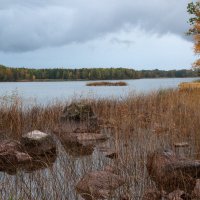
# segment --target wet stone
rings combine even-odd
[[[33,156],[36,155],[40,155],[48,153],[55,152],[56,150],[56,145],[51,135],[46,133],[41,132],[37,130],[32,131],[22,136],[21,141],[21,143],[23,147],[24,151]]]
[[[97,171],[95,172],[91,172],[87,174],[80,180],[76,186],[76,188],[78,192],[83,198],[87,200],[94,199],[104,199],[109,198],[113,191],[125,183],[124,179],[120,176],[107,171]]]
[[[105,157],[112,159],[114,159],[118,158],[118,153],[115,151],[110,150],[110,151],[105,152]]]
[[[153,189],[150,189],[146,190],[142,198],[142,200],[161,200],[162,197],[161,192],[157,191],[159,190]]]
[[[200,178],[200,161],[196,160],[187,159],[176,155],[173,151],[169,150],[158,150],[153,153],[148,155],[147,158],[147,169],[151,179],[155,182],[158,188],[158,189],[163,190],[169,193],[174,191],[178,189],[185,191],[187,193],[191,194],[196,184],[196,179]]]
[[[15,174],[18,168],[22,165],[30,162],[33,159],[26,153],[22,152],[22,149],[20,143],[16,141],[12,140],[5,140],[0,142],[0,171],[4,171],[10,174]]]

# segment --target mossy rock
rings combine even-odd
[[[63,113],[61,117],[62,120],[66,120],[81,121],[86,121],[90,119],[90,118],[95,116],[95,115],[91,106],[91,105],[83,103],[73,103],[69,105],[64,108]]]

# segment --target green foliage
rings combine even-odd
[[[145,70],[137,71],[133,69],[121,68],[93,68],[71,69],[65,69],[61,68],[51,69],[36,69],[20,68],[16,68],[6,67],[0,64],[0,81],[27,81],[50,80],[119,80],[128,79],[149,78],[172,77],[197,77],[197,71],[191,70],[173,70],[167,71],[155,69],[156,70]]]
[[[187,12],[191,15],[193,16],[189,19],[189,22],[191,26],[192,26],[187,33],[189,35],[194,35],[199,34],[199,31],[196,27],[195,29],[195,24],[200,22],[200,2],[192,2],[188,4],[187,8]]]
[[[200,2],[192,2],[188,4],[187,8],[187,12],[191,15],[192,15],[194,16],[190,18],[189,21],[192,26],[197,20],[200,20],[199,11],[200,13]]]

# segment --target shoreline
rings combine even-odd
[[[190,77],[161,77],[145,78],[128,79],[94,79],[96,80],[88,79],[75,79],[77,80],[71,79],[42,79],[30,80],[26,80],[10,81],[0,81],[0,83],[18,83],[35,82],[80,82],[78,81],[83,82],[92,82],[105,81],[105,82],[109,81],[113,82],[111,81],[119,81],[136,80],[140,80],[157,79],[178,79],[191,78],[195,78],[200,79],[200,77],[198,76],[192,76]]]

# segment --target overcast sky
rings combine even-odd
[[[187,13],[187,4],[190,0],[84,0],[0,0],[0,63],[8,66],[25,67],[60,67],[69,68],[92,67],[132,67],[136,69],[173,69],[190,68],[193,61],[196,59],[193,52],[193,44],[191,38],[185,36],[189,26],[187,22],[189,17]]]

